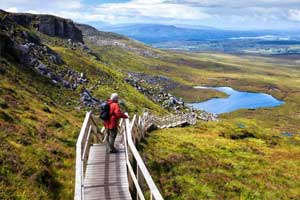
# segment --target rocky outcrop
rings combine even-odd
[[[26,67],[32,69],[39,74],[51,80],[53,84],[57,85],[61,85],[66,88],[76,90],[79,85],[88,83],[88,80],[85,74],[81,72],[72,69],[72,67],[66,65],[58,54],[47,46],[42,43],[36,35],[26,30],[18,28],[19,24],[26,25],[29,23],[31,23],[32,17],[31,15],[25,15],[24,18],[19,18],[23,14],[19,15],[12,15],[10,16],[18,17],[16,19],[12,18],[9,20],[4,20],[5,16],[3,16],[3,12],[0,12],[3,21],[1,21],[0,42],[0,47],[1,57],[5,58],[12,61],[19,63],[21,67]],[[9,21],[14,19],[18,24],[17,26],[15,22]],[[4,13],[5,14],[10,15],[10,13]]]
[[[40,44],[30,43],[23,44],[14,44],[15,51],[18,52],[18,60],[25,66],[30,67],[39,74],[45,77],[50,79],[55,85],[61,85],[68,89],[76,90],[79,85],[88,83],[88,80],[84,73],[79,72],[64,64],[63,60],[61,59],[59,55],[46,46]],[[55,70],[52,65],[61,65],[60,70]]]
[[[87,75],[83,72],[78,71],[67,65],[58,54],[43,43],[35,33],[19,27],[34,26],[35,22],[39,23],[35,26],[42,32],[55,36],[59,35],[63,36],[67,34],[66,46],[72,49],[80,49],[88,53],[91,53],[89,49],[81,42],[75,42],[71,35],[63,31],[70,29],[71,31],[73,29],[67,26],[74,26],[73,22],[68,25],[69,21],[51,16],[39,16],[23,14],[11,14],[0,10],[0,24],[1,28],[0,33],[0,50],[1,56],[4,60],[12,61],[19,64],[18,67],[30,68],[38,74],[50,80],[54,85],[61,86],[67,89],[73,90],[75,91],[81,84],[83,89],[82,88],[80,95],[80,105],[88,107],[97,107],[102,102],[93,96],[91,91],[95,88],[85,89],[89,82]],[[103,75],[94,87],[99,87],[102,83],[112,79],[108,74],[103,73]]]
[[[128,83],[134,87],[140,92],[155,102],[159,104],[164,108],[171,111],[180,111],[184,110],[189,112],[190,108],[186,107],[184,102],[183,99],[175,97],[175,96],[166,91],[166,89],[173,89],[175,88],[177,84],[168,78],[163,76],[154,76],[142,73],[130,72],[129,71],[128,76],[125,80]]]
[[[162,107],[172,112],[179,113],[190,113],[197,116],[197,120],[198,119],[205,121],[217,121],[217,114],[209,113],[205,111],[197,111],[190,107],[185,104],[184,100],[173,95],[168,91],[178,87],[178,83],[174,82],[169,78],[164,76],[158,75],[155,76],[143,73],[129,72],[127,78],[124,80],[131,85],[150,99],[156,103],[158,103]]]
[[[85,89],[83,89],[80,95],[80,101],[83,105],[84,106],[98,108],[97,110],[99,110],[100,105],[102,102],[102,101],[94,97],[93,96],[89,90]]]
[[[180,85],[169,78],[165,76],[161,75],[151,75],[143,73],[133,72],[129,72],[128,74],[128,78],[131,79],[136,82],[144,82],[152,86],[157,86],[162,88],[167,91],[169,91],[174,89]]]
[[[83,43],[83,39],[82,32],[77,28],[72,20],[62,18],[50,15],[38,15],[23,13],[10,13],[3,11],[0,13],[6,17],[2,20],[5,20],[16,23],[20,25],[25,27],[29,27],[33,28],[42,33],[50,36],[63,38],[67,39],[69,38],[73,40],[75,42],[79,42]]]
[[[0,50],[1,56],[9,56],[18,58],[17,57],[19,52],[16,52],[14,47],[15,47],[14,43],[11,39],[10,37],[5,34],[0,32]]]

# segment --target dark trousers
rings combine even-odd
[[[118,131],[118,129],[116,128],[112,129],[108,129],[107,132],[106,143],[107,141],[107,151],[111,151],[116,149],[115,148],[114,145],[115,141]]]

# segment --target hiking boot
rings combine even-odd
[[[109,152],[111,153],[118,153],[118,150],[116,149],[114,149]]]

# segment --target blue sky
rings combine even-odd
[[[126,0],[71,0],[67,1],[57,0],[42,1],[36,0],[0,0],[0,8],[12,12],[26,12],[58,15],[59,16],[72,19],[77,22],[91,24],[98,24],[108,23],[112,24],[135,23],[149,23],[196,26],[200,25],[217,27],[217,28],[250,30],[257,29],[283,29],[300,30],[300,0]]]

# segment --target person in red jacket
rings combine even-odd
[[[114,93],[110,96],[112,97],[108,100],[107,101],[110,107],[109,116],[109,120],[105,121],[104,122],[104,126],[107,130],[108,135],[107,135],[106,139],[107,143],[107,152],[113,153],[117,153],[118,152],[114,146],[114,144],[118,131],[119,118],[127,118],[129,117],[125,114],[121,112],[120,107],[118,103],[118,94],[116,93]]]

